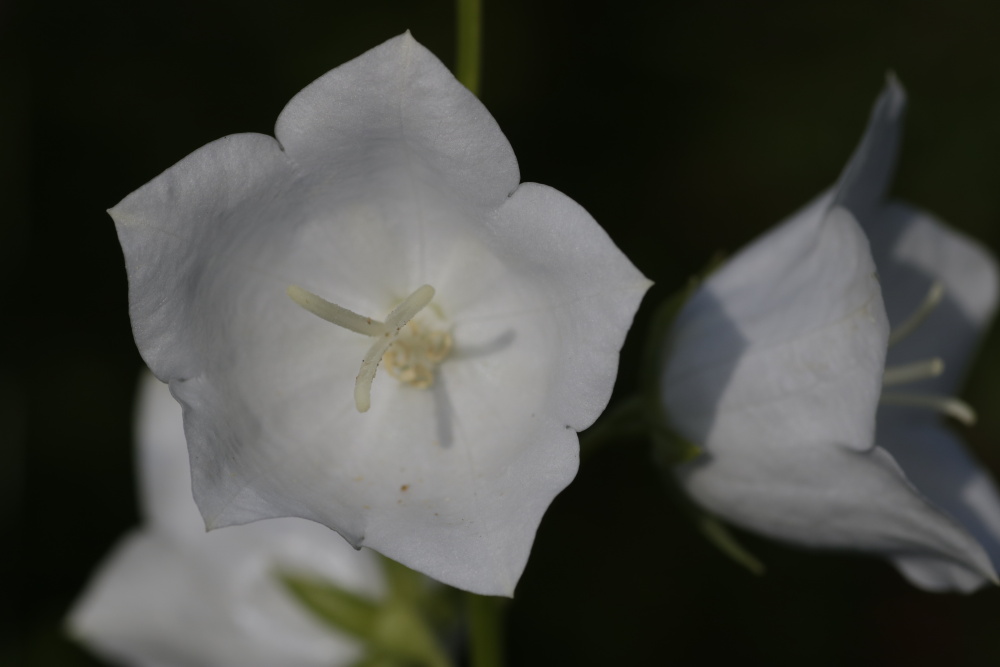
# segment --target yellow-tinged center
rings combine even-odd
[[[450,353],[453,341],[450,332],[431,329],[412,319],[399,333],[394,342],[382,357],[382,362],[389,374],[406,384],[423,389],[433,386],[436,368]]]
[[[389,313],[384,322],[360,315],[326,300],[294,284],[287,289],[288,296],[300,306],[321,318],[338,326],[374,338],[373,343],[364,357],[355,384],[354,398],[358,412],[366,412],[370,407],[371,387],[379,362],[384,362],[389,373],[404,383],[417,388],[427,388],[433,385],[436,368],[448,355],[452,347],[451,333],[424,326],[412,319],[431,302],[435,293],[434,287],[422,285]]]

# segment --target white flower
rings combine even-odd
[[[574,477],[578,463],[578,432],[592,423],[607,404],[616,374],[619,349],[648,283],[582,208],[550,187],[520,182],[512,147],[482,104],[407,32],[331,71],[296,95],[279,116],[275,138],[254,134],[230,135],[195,152],[111,209],[126,259],[133,327],[140,353],[183,405],[195,499],[209,529],[287,515],[311,519],[441,581],[478,593],[510,595],[523,569],[538,525],[549,503]]]
[[[969,422],[972,410],[954,397],[971,353],[996,307],[998,277],[994,259],[976,243],[904,203],[883,201],[895,162],[905,103],[903,88],[891,77],[875,107],[866,134],[835,187],[745,249],[705,282],[683,309],[673,327],[661,383],[662,398],[671,425],[687,440],[705,447],[705,455],[677,470],[681,482],[696,502],[733,523],[779,539],[810,546],[864,550],[888,557],[912,583],[929,590],[971,590],[995,578],[1000,558],[1000,499],[991,479],[942,420],[943,413]]]
[[[281,519],[205,534],[201,518],[189,491],[191,481],[179,406],[170,395],[167,386],[146,373],[140,387],[137,431],[141,502],[147,525],[127,535],[103,564],[72,611],[68,621],[70,632],[105,658],[128,664],[155,667],[190,665],[246,667],[251,666],[326,667],[352,664],[362,655],[359,643],[322,625],[292,598],[277,578],[280,569],[318,576],[373,599],[385,595],[382,572],[372,552],[357,552],[324,527],[298,518]]]

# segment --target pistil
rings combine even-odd
[[[358,412],[366,412],[370,407],[371,388],[379,362],[400,335],[404,328],[434,298],[435,290],[429,285],[422,285],[389,313],[384,322],[360,315],[324,299],[300,287],[293,285],[287,288],[287,295],[300,306],[324,320],[353,332],[369,336],[375,339],[362,361],[355,383],[354,398]],[[439,355],[438,362],[446,356],[451,344],[449,334],[446,348]]]

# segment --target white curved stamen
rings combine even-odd
[[[958,398],[933,394],[912,394],[900,392],[883,392],[879,399],[881,404],[917,408],[926,408],[960,421],[968,427],[976,423],[976,411],[966,402]],[[888,367],[882,374],[882,387],[891,387],[936,377],[944,373],[944,361],[937,357]],[[944,285],[938,280],[934,280],[919,306],[893,330],[889,332],[889,347],[893,346],[918,329],[944,298]]]
[[[970,405],[958,398],[933,394],[900,393],[883,391],[879,400],[880,404],[929,409],[952,418],[968,426],[975,424],[977,417],[975,411]],[[945,366],[942,359],[936,357],[915,362],[884,368],[882,388],[896,386],[939,376],[944,372]],[[889,333],[888,346],[896,344],[914,332],[941,302],[945,292],[944,286],[938,279],[931,284],[923,301],[906,319]]]
[[[884,372],[882,386],[887,387],[940,376],[944,370],[944,361],[938,357],[925,360],[886,368]]]
[[[890,332],[887,345],[891,346],[901,341],[919,327],[919,326],[941,301],[944,295],[944,285],[939,281],[935,280],[930,287],[923,301],[911,315]]]
[[[910,407],[919,407],[928,408],[951,417],[968,426],[974,425],[977,418],[974,409],[966,403],[956,398],[944,396],[924,394],[882,393],[880,400],[882,404]]]
[[[435,293],[434,288],[428,285],[421,286],[390,312],[384,323],[361,315],[325,300],[318,296],[300,287],[293,285],[286,290],[289,297],[299,305],[322,319],[354,332],[370,336],[376,339],[364,357],[355,384],[354,396],[356,407],[360,413],[366,412],[370,407],[370,398],[371,388],[379,363],[386,352],[409,321],[432,301]]]

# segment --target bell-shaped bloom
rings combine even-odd
[[[1000,502],[995,485],[945,423],[945,415],[970,422],[973,412],[955,396],[977,341],[996,308],[998,276],[994,259],[979,245],[912,206],[884,199],[896,159],[906,94],[892,76],[876,104],[864,138],[835,187],[755,241],[708,278],[681,311],[672,328],[661,378],[661,396],[671,426],[684,438],[703,447],[704,455],[677,468],[679,479],[692,498],[713,513],[747,529],[801,545],[873,552],[890,559],[911,582],[928,590],[971,590],[995,578],[1000,561]]]
[[[277,576],[283,571],[322,578],[373,600],[386,594],[381,568],[372,552],[354,550],[334,533],[312,522],[293,518],[263,522],[208,534],[190,492],[191,480],[180,409],[166,386],[147,373],[140,386],[137,429],[140,500],[146,525],[124,537],[99,569],[68,617],[69,631],[97,653],[119,664],[158,667],[163,665],[327,667],[352,664],[363,655],[360,643],[323,625],[291,597]]]
[[[521,183],[513,150],[486,108],[407,32],[324,75],[293,98],[277,119],[276,138],[257,134],[231,135],[199,149],[111,209],[125,255],[132,323],[140,354],[183,406],[195,499],[209,529],[283,516],[309,518],[440,581],[481,594],[511,595],[526,562],[538,524],[550,501],[574,478],[579,461],[577,432],[592,424],[610,399],[621,345],[648,283],[579,204],[545,185]]]

